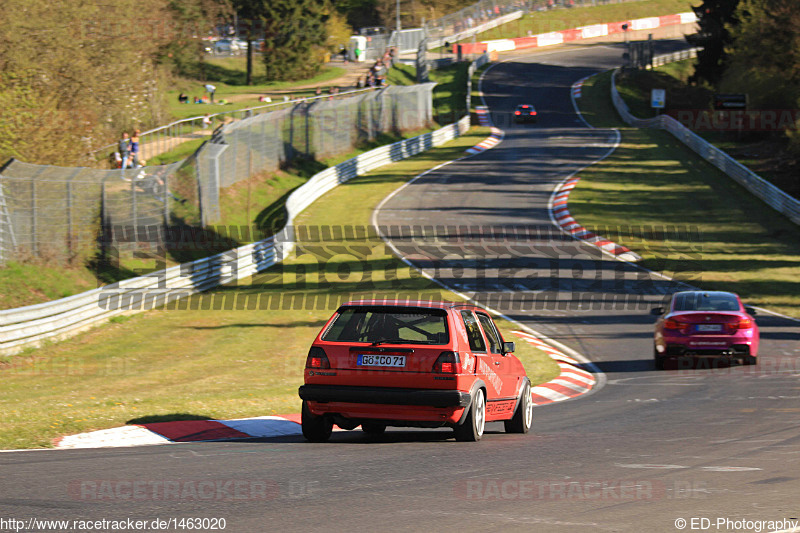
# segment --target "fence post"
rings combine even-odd
[[[107,246],[111,232],[108,226],[107,197],[106,182],[104,178],[101,184],[101,240],[100,244],[101,252],[101,256],[104,260],[108,258],[107,251],[108,253]]]
[[[134,237],[134,249],[136,248],[136,244],[137,220],[137,208],[136,185],[136,176],[134,176],[130,179],[131,187],[131,201],[132,229]]]

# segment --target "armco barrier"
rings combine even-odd
[[[65,338],[117,315],[152,309],[228,282],[247,277],[281,261],[288,255],[294,245],[291,231],[293,219],[314,201],[335,187],[355,177],[380,167],[412,156],[456,138],[469,129],[470,120],[468,115],[457,122],[433,132],[375,149],[316,174],[305,184],[292,193],[287,201],[288,224],[278,235],[206,258],[123,281],[59,300],[0,312],[0,355],[14,354],[26,348],[40,345],[43,341]]]
[[[627,105],[619,94],[616,87],[616,75],[618,71],[615,70],[612,76],[611,91],[612,102],[623,121],[630,125],[637,127],[653,127],[666,130],[705,160],[718,168],[735,181],[775,210],[789,218],[795,224],[800,225],[800,201],[792,197],[759,176],[721,150],[706,141],[671,117],[663,115],[656,118],[643,120],[631,115]]]

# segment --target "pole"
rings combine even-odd
[[[398,43],[399,46],[399,41],[400,37],[399,32],[401,31],[400,12],[400,0],[396,0],[396,27]]]

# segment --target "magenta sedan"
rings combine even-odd
[[[667,309],[660,307],[652,309],[651,314],[659,316],[655,326],[655,342],[654,359],[656,368],[660,370],[664,368],[664,361],[670,357],[707,357],[733,359],[741,359],[742,363],[748,365],[756,365],[759,342],[759,330],[753,318],[755,311],[751,308],[744,306],[738,296],[734,293],[718,291],[685,291],[674,294]]]

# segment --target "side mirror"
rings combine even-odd
[[[515,350],[515,343],[513,342],[504,342],[503,345],[503,355],[510,353],[513,353]]]
[[[754,316],[757,314],[756,309],[752,308],[754,307],[745,306],[745,312],[750,315],[753,316]]]
[[[665,311],[665,307],[658,307],[651,309],[650,314],[654,316],[659,316],[663,315]]]

